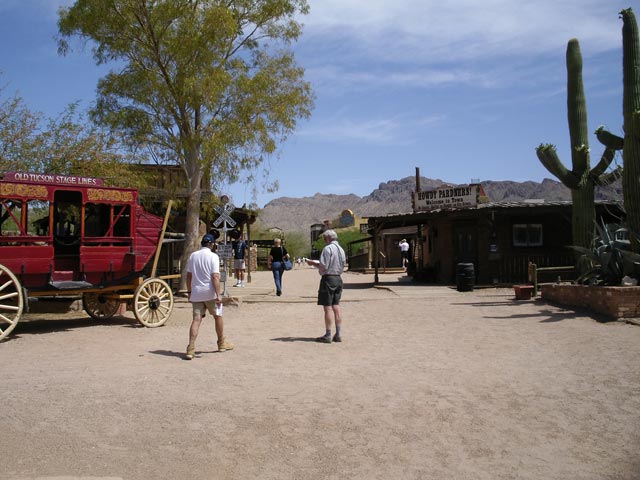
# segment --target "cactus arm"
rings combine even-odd
[[[572,169],[568,169],[560,162],[555,147],[547,144],[542,144],[537,147],[536,152],[541,163],[567,187],[571,190],[572,204],[572,235],[574,244],[579,246],[586,247],[590,246],[593,235],[593,222],[595,218],[594,197],[594,182],[590,174],[588,136],[586,104],[582,79],[582,60],[578,39],[572,39],[568,42],[566,54],[567,78],[567,109],[570,138]]]
[[[618,180],[622,177],[622,168],[623,167],[619,166],[610,172],[596,176],[595,175],[591,176],[592,180],[595,185],[602,186],[606,186],[611,184]]]
[[[566,186],[571,189],[577,188],[579,184],[579,178],[571,171],[564,166],[557,155],[556,146],[549,144],[541,144],[536,149],[536,153],[540,161],[547,170],[557,178]]]
[[[610,131],[605,130],[604,126],[600,126],[596,129],[595,134],[600,143],[606,147],[615,150],[623,150],[623,138],[609,132]]]
[[[582,76],[582,58],[579,43],[577,39],[572,39],[568,42],[566,54],[567,76],[567,108],[570,139],[572,150],[572,171],[577,177],[582,177],[588,174],[589,167],[588,144],[587,116],[586,105]],[[586,155],[579,149],[587,149]]]
[[[631,8],[619,12],[623,22],[622,34],[623,44],[623,108],[624,126],[623,172],[622,185],[625,209],[627,213],[627,223],[631,236],[631,242],[636,253],[640,252],[640,112],[640,43],[636,18]]]
[[[595,177],[600,177],[604,173],[611,163],[613,159],[615,154],[615,150],[611,148],[605,148],[605,149],[599,162],[595,167],[593,167],[590,173],[590,176]]]
[[[622,31],[623,39],[623,112],[626,135],[626,127],[632,125],[632,117],[634,113],[640,111],[640,56],[638,40],[638,30],[635,16],[631,8],[620,11],[620,15],[623,20],[623,27]]]

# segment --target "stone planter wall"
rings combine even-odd
[[[601,286],[593,287],[581,285],[561,284],[541,284],[540,288],[542,298],[552,303],[556,303],[565,306],[587,308],[615,319],[640,318],[640,286],[616,287]]]

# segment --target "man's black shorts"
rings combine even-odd
[[[343,287],[343,282],[341,276],[337,275],[323,275],[321,279],[318,294],[318,299],[317,304],[319,305],[326,306],[339,305]]]

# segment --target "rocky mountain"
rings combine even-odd
[[[379,216],[396,213],[411,213],[411,193],[416,190],[415,177],[406,177],[399,180],[391,180],[381,184],[375,190],[365,197],[360,197],[354,194],[342,195],[316,193],[313,197],[297,198],[283,197],[272,200],[261,211],[256,225],[260,228],[267,228],[277,226],[285,231],[298,231],[308,233],[310,225],[321,222],[326,219],[335,219],[345,209],[351,209],[357,217]],[[491,201],[496,202],[507,201],[511,202],[529,199],[544,199],[548,201],[571,200],[571,192],[559,182],[545,178],[541,183],[530,181],[525,182],[503,181],[481,181],[484,191]],[[620,180],[608,186],[596,188],[596,198],[600,200],[622,200],[622,189]],[[430,190],[448,184],[442,180],[420,177],[420,190]]]

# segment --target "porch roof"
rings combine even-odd
[[[538,213],[561,210],[569,210],[572,205],[572,201],[545,201],[531,200],[527,201],[507,202],[491,202],[479,204],[474,207],[446,208],[436,209],[428,211],[390,214],[382,216],[369,216],[368,221],[370,228],[376,227],[386,229],[413,226],[425,223],[432,219],[450,216],[457,218],[467,218],[493,212],[503,211],[522,212],[530,212],[534,210]],[[608,208],[621,215],[623,211],[620,203],[613,201],[601,201],[595,200],[595,208]]]

